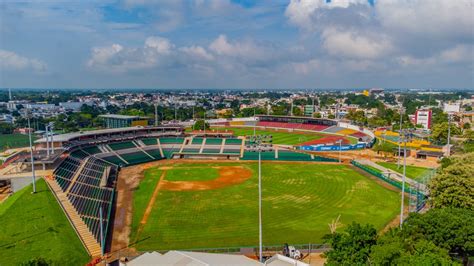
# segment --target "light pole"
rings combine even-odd
[[[450,127],[451,115],[452,114],[448,113],[448,130],[447,145],[447,156],[450,156],[450,138],[451,132]]]
[[[54,122],[50,122],[49,125],[50,131],[51,141],[50,139],[51,145],[51,155],[54,155],[54,139],[53,141],[54,136],[53,132],[54,128]]]
[[[342,147],[342,139],[338,139],[340,140],[336,141],[336,143],[339,143],[339,163],[343,162],[342,161],[341,159]]]
[[[255,120],[253,131],[253,136],[257,135],[256,134],[256,122]],[[255,106],[254,108],[254,120],[255,118],[256,113],[255,110]]]
[[[45,136],[46,140],[47,152],[47,157],[49,158],[50,156],[49,141],[48,126],[50,125],[46,124],[45,127]]]
[[[400,221],[400,227],[401,229],[403,225],[403,221],[404,201],[405,186],[406,178],[406,160],[407,146],[407,142],[409,139],[411,135],[411,131],[407,130],[403,132],[404,150],[404,155],[403,170],[402,185],[401,202]]]
[[[398,152],[398,156],[397,169],[401,168],[400,167],[400,160],[401,154],[400,156],[401,150],[401,142],[402,126],[402,119],[403,119],[402,115],[403,109],[402,110],[403,106],[404,105],[400,105],[400,124],[399,135],[399,139],[398,144],[399,142]]]
[[[262,212],[262,194],[261,171],[261,152],[272,151],[272,135],[264,135],[262,136],[254,136],[250,137],[250,146],[248,146],[248,150],[255,152],[258,152],[258,183],[259,205],[259,261],[263,263],[263,258],[262,253],[263,247]]]
[[[36,186],[35,181],[36,177],[35,177],[34,158],[32,144],[32,136],[30,122],[30,114],[28,110],[27,111],[27,119],[28,123],[29,139],[30,150],[31,162],[32,176],[33,192],[31,193],[36,193]]]

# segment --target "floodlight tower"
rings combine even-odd
[[[156,101],[154,105],[155,113],[155,126],[158,126],[158,104]]]
[[[340,139],[335,142],[339,144],[339,163],[343,162],[342,161],[341,159],[342,145],[342,139]]]
[[[401,139],[402,129],[403,115],[402,117],[403,110],[403,106],[404,105],[400,104],[400,125],[399,130],[398,153],[397,169],[401,168],[400,167],[401,155],[400,156],[401,150]]]
[[[263,247],[262,228],[262,194],[261,171],[261,153],[263,152],[272,151],[272,135],[259,135],[257,136],[250,136],[249,139],[250,139],[249,146],[247,146],[247,149],[254,152],[258,152],[258,181],[259,203],[259,261],[263,263],[262,251]]]
[[[402,186],[401,201],[400,220],[400,227],[401,229],[403,225],[403,221],[404,201],[405,188],[406,176],[406,159],[407,147],[407,143],[410,139],[411,141],[412,133],[411,131],[412,130],[408,129],[401,132],[400,136],[404,135],[403,136],[404,146],[404,154],[403,169]]]
[[[50,139],[51,145],[51,155],[54,155],[54,142],[53,137],[54,139],[54,132],[53,134],[54,128],[54,122],[50,122],[49,125],[50,131],[51,141]]]
[[[450,156],[451,155],[450,148],[450,143],[451,131],[451,127],[450,125],[452,117],[452,113],[450,112],[448,112],[448,128],[447,145],[447,156]]]
[[[28,109],[27,110],[26,112],[28,125],[29,137],[30,153],[31,161],[32,179],[33,189],[32,193],[36,193],[36,186],[35,181],[36,177],[35,176],[34,159],[32,143],[32,135],[30,123],[30,115],[31,115]]]

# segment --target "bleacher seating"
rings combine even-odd
[[[145,151],[156,159],[162,159],[161,153],[160,153],[159,149],[149,149],[151,150],[147,150]]]
[[[116,165],[122,166],[126,165],[126,163],[116,156],[115,155],[111,155],[103,158],[102,159]]]
[[[81,148],[83,151],[91,155],[101,153],[100,149],[96,146],[88,146],[90,147]]]
[[[299,129],[317,131],[321,131],[327,128],[328,128],[328,126],[322,125],[309,124],[295,123],[273,122],[265,121],[259,121],[256,126],[263,127],[283,128],[292,129]]]
[[[177,138],[160,138],[160,143],[163,144],[179,144],[183,143],[184,139],[185,138],[181,138],[179,137]]]
[[[223,140],[222,138],[206,138],[205,146],[206,145],[221,145]]]
[[[121,142],[113,143],[109,144],[109,147],[116,151],[124,149],[136,148],[136,146],[133,142],[129,141],[125,141],[127,142]]]
[[[126,160],[129,164],[129,165],[133,165],[148,162],[153,160],[155,160],[143,152],[142,151],[138,151],[136,152],[124,154],[121,154],[121,157]]]
[[[157,145],[157,139],[153,138],[147,138],[145,139],[141,139],[141,140],[145,145],[149,146],[153,145]]]
[[[76,150],[70,153],[71,156],[79,159],[83,159],[89,156],[90,155],[80,149],[79,149],[77,150]]]
[[[212,149],[208,148],[206,149],[207,148],[203,149],[202,153],[220,153],[220,149]]]
[[[72,177],[76,174],[75,173],[79,167],[81,162],[77,159],[73,157],[68,157],[54,170],[53,174],[57,182],[63,191],[65,191],[71,182]]]
[[[203,140],[203,138],[193,138],[192,140],[192,144],[202,144]]]
[[[242,143],[242,139],[231,138],[227,138],[225,144],[228,145],[241,145]]]
[[[113,202],[113,187],[116,177],[116,169],[108,163],[98,159],[90,157],[74,183],[70,189],[67,195],[68,198],[95,238],[99,243],[100,239],[100,211],[102,207],[103,227],[105,231],[108,221],[108,214]],[[105,186],[101,187],[101,181],[106,169],[111,169],[109,175],[104,177],[107,178],[106,183],[109,187]]]

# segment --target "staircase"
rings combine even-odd
[[[70,202],[67,197],[55,180],[48,178],[44,178],[52,191],[71,224],[72,225],[84,246],[91,257],[98,257],[102,254],[100,245],[89,230],[86,225],[77,212],[74,207]]]

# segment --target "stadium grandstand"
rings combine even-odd
[[[94,257],[103,254],[106,250],[114,205],[115,190],[117,177],[121,167],[139,164],[164,159],[178,159],[182,158],[199,159],[258,160],[258,153],[251,151],[251,146],[244,136],[236,137],[229,133],[221,134],[187,134],[182,126],[172,126],[116,128],[56,135],[51,139],[40,139],[35,142],[35,164],[41,164],[43,169],[49,170],[52,174],[46,176],[46,181],[75,230],[89,254]],[[308,154],[285,147],[276,146],[271,150],[262,154],[262,160],[301,161],[323,161],[333,162],[337,160]],[[12,165],[24,165],[28,163],[28,156],[20,156],[8,163]],[[23,167],[24,171],[31,171],[30,167]]]

